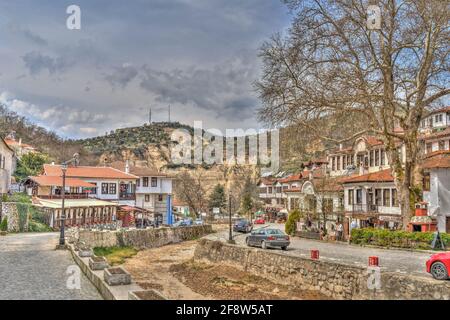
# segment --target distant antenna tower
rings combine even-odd
[[[152,110],[153,109],[149,108],[149,124],[153,123],[152,122]]]
[[[171,120],[171,107],[169,104],[168,109],[168,121],[170,124]]]

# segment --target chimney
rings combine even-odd
[[[130,169],[129,164],[129,160],[126,160],[125,167],[125,172],[128,174],[130,170],[128,169]]]
[[[54,160],[51,164],[53,167],[55,164]]]

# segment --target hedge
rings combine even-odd
[[[392,247],[416,249],[431,249],[431,244],[434,237],[434,232],[417,232],[397,231],[393,231],[382,229],[365,228],[359,229],[354,228],[351,233],[351,243],[362,245],[372,245],[386,247]],[[450,234],[444,233],[440,234],[445,246],[450,246]]]

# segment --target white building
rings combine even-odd
[[[442,232],[450,233],[450,151],[447,151],[440,154],[434,155],[425,159],[422,165],[424,172],[423,177],[423,200],[428,203],[428,215],[436,218],[438,230]]]
[[[168,205],[172,205],[173,200],[170,198],[173,193],[172,186],[173,178],[164,173],[158,171],[158,170],[146,167],[133,166],[126,162],[115,162],[110,165],[117,169],[133,175],[137,177],[135,190],[136,198],[136,206],[161,216],[166,216]]]
[[[14,152],[5,142],[1,137],[0,139],[0,194],[5,194],[10,190],[12,173],[13,173],[13,162]]]
[[[123,205],[135,206],[136,202],[136,181],[140,178],[136,176],[111,167],[76,166],[68,166],[66,173],[66,177],[79,179],[94,185],[90,188],[76,187],[70,187],[65,191],[68,191],[68,195],[87,194],[87,197],[110,201]],[[62,170],[60,165],[45,164],[43,176],[51,176],[62,177]],[[54,192],[56,195],[60,194],[60,189],[56,188]]]
[[[445,107],[440,109],[431,111],[428,115],[424,117],[421,123],[419,130],[424,133],[441,129],[445,129],[445,128],[450,126],[450,107]]]

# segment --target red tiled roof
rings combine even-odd
[[[437,138],[448,136],[450,136],[450,127],[447,127],[446,129],[432,133],[425,135],[421,135],[419,138],[419,139],[424,140],[428,140],[432,139]]]
[[[301,190],[301,188],[299,187],[295,187],[287,190],[282,191],[286,193],[295,192],[300,192]]]
[[[10,146],[19,146],[19,143],[17,140],[11,139],[6,138],[4,142]],[[35,149],[34,147],[28,144],[22,143],[21,142],[20,146],[24,148]]]
[[[62,177],[54,176],[48,176],[43,175],[39,176],[30,176],[29,179],[30,179],[36,183],[41,186],[53,186],[62,187],[63,184]],[[66,178],[66,179],[65,183],[67,187],[84,187],[88,188],[91,187],[95,187],[95,185],[76,178]]]
[[[109,167],[76,166],[78,167],[69,166],[66,173],[66,177],[88,178],[119,179],[137,179],[138,177],[134,175],[126,173],[116,169]],[[62,176],[62,171],[60,165],[54,165],[44,164],[44,169],[45,175],[52,176]]]
[[[279,179],[278,182],[283,183],[293,182],[297,181],[301,181],[303,177],[303,176],[300,172],[299,174],[295,174],[282,179]]]
[[[392,176],[391,169],[387,169],[380,171],[356,176],[342,179],[342,183],[346,183],[365,182],[392,182],[394,181],[394,177]]]
[[[446,106],[448,107],[444,107],[439,109],[433,110],[428,110],[430,111],[429,115],[430,115],[443,112],[450,112],[450,106]]]
[[[369,145],[373,146],[382,145],[383,143],[383,141],[375,137],[371,136],[365,136],[364,138]]]
[[[450,151],[438,151],[431,155],[427,156],[427,158],[422,162],[421,167],[425,169],[442,168],[450,168]]]

